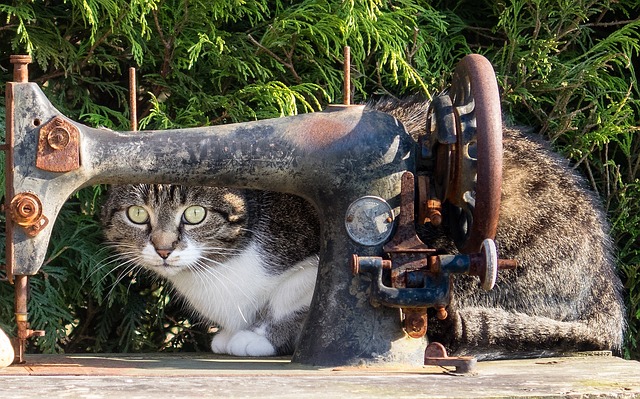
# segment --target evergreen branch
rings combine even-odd
[[[66,345],[66,352],[74,352],[76,347],[79,346],[80,342],[88,340],[93,340],[94,342],[97,338],[93,336],[93,334],[90,335],[86,333],[92,325],[95,318],[99,311],[97,311],[94,303],[92,300],[88,300],[86,304],[85,312],[84,313],[83,322],[79,324],[77,329],[74,329],[70,335],[70,338]]]
[[[160,75],[164,78],[168,75],[170,67],[171,55],[171,50],[173,45],[172,40],[168,40],[166,39],[162,28],[159,21],[158,14],[158,10],[153,10],[152,13],[156,29],[158,33],[160,40],[163,45],[164,51],[162,60],[163,60],[162,66],[160,71]]]
[[[583,26],[588,27],[609,27],[624,26],[629,24],[638,22],[640,21],[640,17],[637,18],[629,20],[605,22],[584,23]]]
[[[159,36],[160,41],[163,45],[163,49],[162,66],[160,70],[160,75],[163,79],[167,78],[172,70],[172,62],[174,58],[175,48],[175,38],[180,36],[184,27],[188,21],[189,10],[188,1],[184,1],[184,13],[182,19],[176,26],[175,32],[170,39],[166,39],[164,32],[159,20],[159,10],[156,9],[152,10],[152,14],[155,26]],[[157,99],[166,88],[160,85],[154,85],[154,86],[150,94]],[[148,117],[154,107],[153,103],[148,103],[144,110],[140,114],[141,119]]]
[[[156,30],[161,43],[162,43],[163,47],[162,66],[160,70],[160,75],[164,80],[168,75],[170,70],[172,49],[172,41],[166,39],[162,28],[160,24],[158,15],[159,11],[153,9],[152,14]],[[148,117],[154,109],[154,105],[152,102],[148,102],[146,107],[140,114],[141,121]],[[165,87],[158,84],[154,84],[150,94],[152,98],[158,98],[165,88]]]
[[[294,78],[297,83],[302,83],[302,78],[298,74],[295,69],[292,63],[284,60],[253,38],[252,34],[247,34],[247,36],[252,43],[273,58],[278,62],[287,68],[292,74]],[[288,55],[290,61],[292,52],[293,54],[293,48]]]
[[[94,41],[87,52],[86,56],[79,62],[77,66],[78,72],[82,71],[82,70],[89,62],[92,59],[96,49],[105,42],[108,37],[113,33],[113,26],[109,26],[101,36],[101,37]],[[33,81],[42,84],[47,81],[53,79],[66,75],[68,73],[66,71],[58,69],[53,71],[38,78]],[[119,25],[125,17],[126,13],[122,12],[116,21],[116,25]]]

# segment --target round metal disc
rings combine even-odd
[[[345,219],[345,227],[350,238],[361,245],[372,246],[380,245],[388,240],[392,232],[394,215],[391,206],[384,199],[374,196],[365,196],[356,200],[348,207]]]
[[[495,243],[492,239],[485,239],[482,243],[481,253],[484,255],[485,267],[485,271],[484,275],[481,279],[481,283],[482,287],[485,291],[490,291],[495,285],[497,279],[498,265],[498,260],[497,251]]]

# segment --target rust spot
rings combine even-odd
[[[333,144],[353,130],[360,119],[355,116],[360,114],[354,113],[354,118],[349,119],[341,117],[333,116],[337,113],[357,108],[364,109],[363,105],[330,105],[325,112],[311,114],[309,118],[303,122],[305,126],[296,126],[291,129],[297,130],[294,136],[294,141],[296,146],[307,150],[316,150],[324,148]]]
[[[36,166],[40,169],[53,172],[68,172],[76,169],[80,167],[79,143],[79,132],[76,126],[61,117],[56,117],[40,128],[37,156],[36,157]]]
[[[415,338],[419,338],[423,337],[426,333],[427,328],[427,324],[426,309],[422,308],[404,308],[403,311],[405,317],[403,325],[406,332],[410,337]]]

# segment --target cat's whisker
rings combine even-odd
[[[136,252],[133,250],[129,251],[130,252],[116,253],[111,255],[105,258],[99,263],[96,266],[92,272],[87,275],[83,281],[83,284],[96,274],[106,267],[108,267],[119,261],[127,260],[129,256],[135,255]],[[115,269],[113,270],[117,269],[118,265]]]
[[[85,281],[89,279],[98,272],[107,267],[111,267],[111,269],[106,272],[95,285],[99,285],[114,272],[119,271],[118,275],[116,279],[108,293],[108,297],[112,294],[116,286],[128,275],[141,268],[140,263],[140,259],[137,254],[138,252],[134,246],[130,246],[130,251],[122,251],[123,247],[120,248],[120,252],[111,255],[103,260],[98,266],[85,280]]]
[[[228,248],[215,246],[211,246],[201,245],[199,248],[204,252],[214,252],[222,254],[239,254],[243,252],[243,250],[242,249],[232,248]]]
[[[108,266],[122,257],[122,255],[118,253],[114,253],[104,258],[98,263],[96,265],[87,276],[83,279],[82,284],[83,285],[92,277],[97,273],[103,269],[103,268]]]
[[[122,265],[125,268],[118,275],[115,282],[113,284],[107,295],[107,298],[111,296],[117,287],[117,286],[121,284],[122,280],[129,275],[139,272],[143,268],[137,264],[133,260]],[[132,282],[130,280],[127,290],[128,294],[132,283]]]
[[[207,264],[202,260],[198,260],[195,264],[190,266],[190,270],[194,272],[201,278],[207,278],[205,279],[213,284],[214,280],[223,283],[223,287],[227,288],[227,287],[222,280],[223,279],[228,283],[235,285],[233,288],[242,288],[235,281],[219,271]],[[205,259],[210,262],[216,263],[218,267],[225,267],[224,263],[219,263],[211,260]]]
[[[249,324],[249,322],[245,316],[239,304],[236,306],[241,317],[245,323]]]
[[[82,286],[88,282],[95,275],[99,272],[108,267],[110,268],[96,281],[92,285],[94,289],[100,287],[107,278],[115,271],[125,266],[129,261],[127,258],[119,256],[114,256],[113,259],[107,261],[106,259],[98,264],[94,270],[90,274],[84,278],[82,282]],[[122,260],[123,262],[114,267],[111,266]]]

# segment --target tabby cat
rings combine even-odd
[[[549,144],[522,128],[504,127],[503,132],[503,177],[499,222],[495,240],[500,258],[517,260],[517,269],[499,272],[496,286],[489,292],[482,291],[475,278],[464,275],[455,275],[453,299],[448,309],[449,317],[443,322],[432,316],[430,320],[429,339],[443,343],[455,355],[475,355],[479,360],[556,355],[568,351],[597,350],[621,350],[626,323],[621,281],[617,273],[613,245],[609,235],[609,227],[599,198],[587,188],[584,179],[571,168],[567,161],[551,150]],[[403,122],[408,132],[416,139],[425,129],[428,104],[415,97],[402,100],[384,99],[373,105],[375,109],[391,114]],[[452,253],[457,252],[445,229],[425,225],[418,232],[425,243]]]
[[[607,223],[599,202],[562,158],[552,152],[547,145],[521,130],[505,128],[503,177],[501,211],[496,241],[501,258],[517,259],[518,269],[500,272],[496,287],[488,293],[478,288],[477,280],[466,276],[455,276],[454,294],[446,321],[430,320],[428,338],[443,343],[455,354],[472,354],[482,359],[551,355],[570,350],[620,349],[624,327],[624,308]],[[141,266],[167,278],[196,312],[221,327],[211,343],[213,352],[242,356],[263,356],[292,353],[311,301],[317,271],[319,234],[318,221],[313,208],[302,199],[291,195],[259,191],[168,185],[113,186],[102,211],[106,237],[125,263]],[[386,99],[368,106],[391,114],[400,120],[414,138],[423,133],[428,103],[413,98],[403,101]],[[425,243],[450,253],[456,250],[444,229],[425,226],[419,232]]]
[[[298,197],[279,193],[210,187],[192,187],[173,185],[112,186],[102,212],[107,242],[116,249],[124,263],[141,266],[167,279],[198,314],[215,323],[220,329],[211,342],[213,352],[244,356],[266,356],[292,353],[312,297],[317,273],[319,242],[319,223],[310,204]]]

